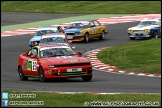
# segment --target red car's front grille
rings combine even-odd
[[[92,74],[92,70],[87,70],[89,71],[77,72],[61,72],[61,74],[60,74],[57,72],[53,73],[54,76],[68,76],[79,75],[83,75]]]
[[[82,75],[86,75],[88,73],[86,72],[64,72],[66,73],[61,73],[61,76],[69,76]]]

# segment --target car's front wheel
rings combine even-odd
[[[155,31],[154,30],[152,37],[154,38],[158,38],[157,32]]]
[[[130,40],[135,40],[135,38],[134,37],[130,37]]]
[[[18,70],[19,76],[21,81],[24,81],[29,80],[27,79],[29,78],[24,75],[21,67],[19,67]]]
[[[90,81],[92,79],[92,75],[90,76],[83,76],[82,79],[84,81]]]
[[[44,71],[42,67],[40,67],[39,70],[39,77],[41,82],[44,82],[48,80],[45,78]]]
[[[105,32],[103,30],[99,39],[102,40],[106,39],[105,38]]]
[[[84,42],[88,43],[89,41],[89,34],[87,32],[84,37]]]

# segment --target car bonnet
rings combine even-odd
[[[56,57],[51,57],[45,58],[46,62],[47,60],[49,64],[54,64],[52,65],[57,64],[73,64],[77,63],[90,62],[89,59],[85,58],[85,57],[71,56],[60,56]]]
[[[141,30],[154,28],[159,27],[159,25],[147,25],[149,26],[143,25],[139,25],[134,27],[132,27],[128,29],[137,30]]]
[[[37,41],[41,39],[41,36],[36,36],[32,37],[30,41]]]
[[[86,29],[84,28],[66,28],[68,29],[64,29],[64,31],[65,33],[70,32],[81,32],[79,31]]]

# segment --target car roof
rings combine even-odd
[[[65,36],[65,34],[63,33],[53,33],[51,34],[46,34],[42,35],[42,37],[46,37],[59,36]]]
[[[162,20],[159,18],[146,18],[142,20],[141,19],[141,23],[143,21],[157,21],[157,22]]]
[[[59,26],[40,26],[37,30],[37,31],[46,30],[57,30],[57,27]]]
[[[55,43],[57,44],[45,44],[39,45],[39,46],[41,50],[53,48],[71,48],[64,44],[59,44]]]
[[[50,28],[50,26],[39,26],[39,28]]]
[[[78,20],[70,22],[71,23],[81,22],[85,22],[96,21],[94,20]]]
[[[63,33],[55,33],[51,34],[46,34],[42,35],[41,39],[42,37],[42,39],[45,38],[56,37],[60,37],[65,38],[65,34]]]
[[[66,44],[54,43],[50,44],[44,44],[38,45],[41,47],[39,48],[49,47],[53,47],[64,46],[68,46]]]

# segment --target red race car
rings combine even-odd
[[[53,45],[45,45],[35,46],[31,49],[25,53],[21,54],[18,59],[18,73],[21,81],[22,80],[28,80],[28,77],[34,76],[35,77],[39,77],[42,82],[44,82],[48,80],[48,79],[61,78],[67,78],[82,77],[83,81],[90,81],[92,78],[92,66],[89,59],[84,57],[82,57],[82,53],[80,52],[75,52],[69,47],[65,45],[61,45],[57,44],[56,45],[52,44]]]

